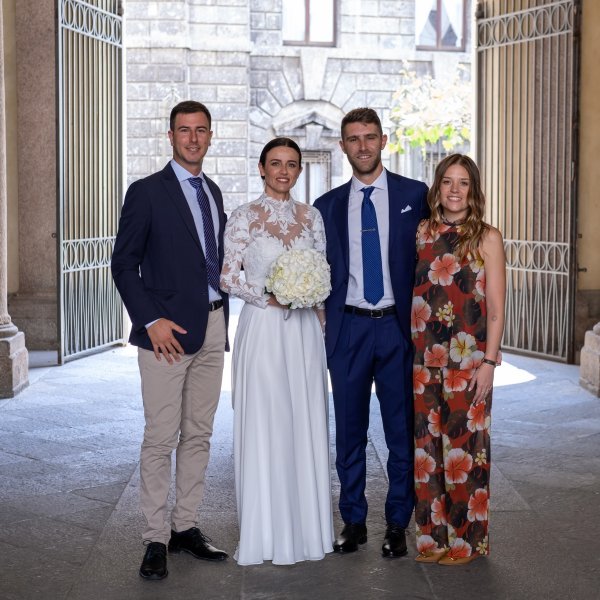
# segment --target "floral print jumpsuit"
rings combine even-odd
[[[415,351],[414,376],[415,426],[415,511],[417,550],[422,553],[449,547],[449,557],[467,557],[474,553],[488,554],[491,394],[478,405],[472,405],[475,389],[469,392],[468,387],[484,356],[486,340],[485,272],[483,262],[468,256],[460,262],[453,252],[461,226],[442,224],[436,233],[431,235],[425,221],[419,229],[417,240],[418,255],[411,318],[411,327]]]

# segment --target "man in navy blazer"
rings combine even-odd
[[[130,342],[137,346],[145,417],[145,427],[140,460],[140,503],[147,525],[142,537],[147,548],[139,572],[146,579],[162,579],[168,575],[166,552],[184,551],[204,560],[224,560],[228,554],[213,547],[197,527],[197,511],[202,498],[214,418],[219,398],[227,339],[228,299],[219,289],[218,282],[223,259],[223,235],[226,219],[221,191],[202,171],[202,164],[212,138],[210,111],[200,102],[186,101],[175,106],[171,111],[169,137],[173,150],[173,158],[163,170],[133,183],[128,189],[122,211],[111,264],[115,282],[132,322]],[[169,526],[166,520],[167,502],[171,479],[171,455],[176,449],[176,499]]]
[[[426,184],[384,170],[381,160],[381,153],[387,142],[377,113],[368,107],[351,110],[342,120],[340,145],[354,171],[352,180],[320,197],[314,204],[323,216],[327,240],[327,256],[331,267],[332,291],[326,302],[326,347],[333,392],[336,422],[336,465],[341,485],[339,508],[345,526],[334,544],[334,551],[342,553],[353,552],[367,541],[366,452],[370,397],[373,383],[379,400],[386,442],[389,452],[387,466],[389,486],[385,507],[387,526],[382,549],[383,557],[404,556],[407,552],[405,532],[414,507],[413,482],[413,444],[412,349],[410,321],[416,252],[416,232],[420,220],[428,216]]]

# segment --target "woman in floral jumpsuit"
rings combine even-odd
[[[479,170],[468,156],[455,154],[447,157],[438,165],[428,199],[432,217],[420,224],[417,239],[418,258],[413,299],[411,328],[416,351],[414,365],[416,526],[418,561],[452,565],[465,564],[489,552],[488,533],[490,454],[490,428],[493,378],[504,325],[505,261],[502,237],[499,231],[483,222],[485,200],[481,188]]]

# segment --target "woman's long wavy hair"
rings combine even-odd
[[[460,227],[458,241],[454,250],[457,257],[461,260],[468,255],[475,259],[481,260],[482,258],[479,250],[483,235],[489,230],[489,226],[484,222],[485,197],[481,188],[481,181],[479,169],[473,160],[464,154],[451,154],[443,159],[436,167],[433,183],[429,191],[427,199],[431,214],[429,221],[429,229],[433,234],[438,230],[443,221],[443,209],[440,199],[440,186],[448,168],[454,165],[459,165],[465,168],[468,173],[470,182],[469,193],[467,199],[467,217]]]

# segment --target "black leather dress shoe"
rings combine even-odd
[[[407,548],[405,530],[401,526],[394,524],[388,524],[382,548],[382,555],[385,557],[399,557],[407,555]]]
[[[334,552],[341,553],[350,553],[358,550],[358,545],[366,543],[367,539],[367,529],[365,524],[346,523],[339,537],[335,540],[333,548]]]
[[[167,566],[167,559],[166,555],[167,549],[165,543],[155,542],[151,542],[147,545],[146,550],[139,572],[140,576],[145,579],[154,580],[159,580],[164,578],[168,575]]]
[[[228,554],[216,548],[209,544],[211,539],[202,534],[198,527],[194,527],[182,532],[171,531],[171,537],[168,546],[169,553],[178,553],[182,551],[186,552],[199,559],[215,561],[221,561],[228,558]]]

